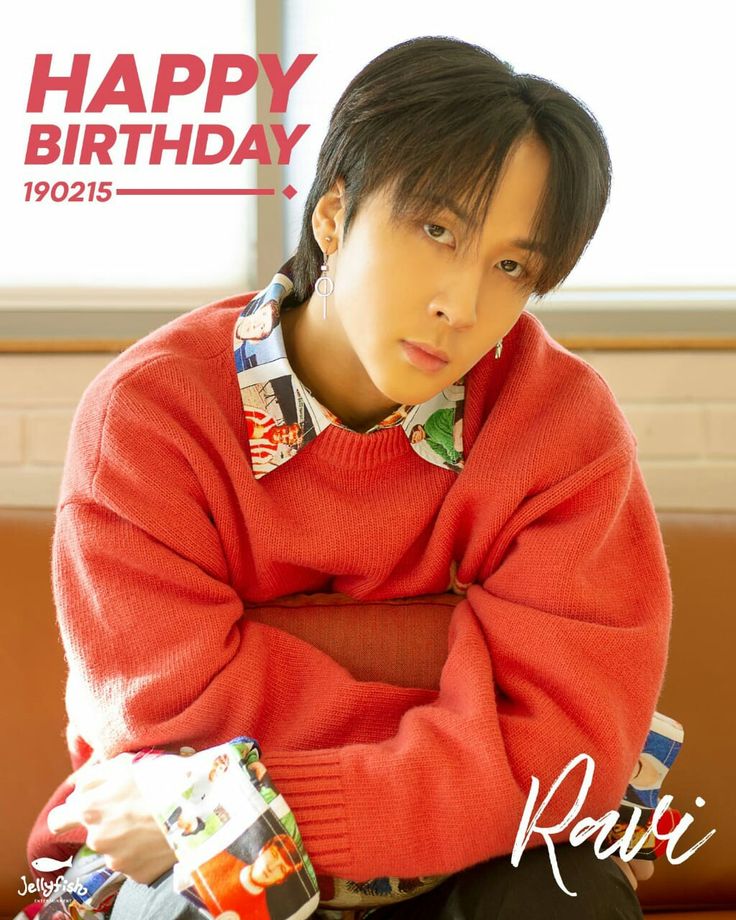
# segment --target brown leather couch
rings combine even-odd
[[[665,792],[674,795],[673,806],[695,818],[674,852],[679,855],[716,827],[716,833],[685,862],[674,866],[665,859],[658,859],[653,879],[639,885],[638,893],[645,910],[672,918],[716,918],[736,920],[736,676],[734,668],[736,593],[736,513],[671,512],[659,514],[671,572],[675,605],[670,661],[658,709],[684,724],[684,746],[665,783]],[[32,897],[19,897],[23,874],[31,882],[25,851],[28,832],[49,795],[71,769],[64,742],[64,654],[57,632],[50,588],[50,545],[54,511],[39,509],[0,509],[0,556],[3,565],[2,664],[0,671],[3,752],[1,785],[4,844],[0,853],[0,920],[13,917]],[[448,605],[438,607],[441,622],[420,622],[409,604],[400,622],[387,611],[385,629],[367,632],[360,622],[336,625],[324,606],[311,611],[287,602],[248,613],[293,632],[333,655],[361,679],[383,679],[399,684],[435,687],[446,651],[447,622],[455,596],[449,594]],[[697,795],[706,800],[703,807],[694,805]]]

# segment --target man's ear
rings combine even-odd
[[[343,177],[338,177],[335,182],[334,186],[333,186],[340,199],[341,203],[341,207],[345,208],[346,202],[346,198],[345,183]]]
[[[341,238],[345,212],[345,186],[343,178],[338,178],[327,193],[320,198],[315,207],[312,217],[312,223],[313,231],[318,242],[324,240],[326,236],[336,239]]]
[[[335,229],[335,236],[341,245],[344,241],[344,226],[347,209],[347,196],[344,179],[341,177],[336,180],[335,185],[336,194],[338,199],[338,208],[334,215]]]

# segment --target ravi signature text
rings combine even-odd
[[[552,836],[565,830],[578,815],[592,783],[595,767],[594,759],[589,754],[581,753],[568,764],[559,775],[539,807],[532,815],[538,796],[540,783],[537,777],[532,776],[530,790],[518,830],[511,857],[512,866],[518,866],[521,856],[533,833],[541,834],[546,843],[554,876],[559,887],[572,898],[578,895],[566,888],[561,878]],[[644,837],[631,846],[638,819],[642,815],[641,809],[635,808],[624,835],[606,848],[602,849],[610,832],[622,819],[617,811],[609,811],[599,818],[582,817],[572,828],[569,835],[570,845],[577,846],[595,835],[594,850],[598,859],[604,859],[620,851],[618,855],[626,862],[636,857],[644,842]],[[674,849],[680,837],[693,822],[692,816],[686,812],[674,828],[666,833],[657,833],[657,822],[668,809],[672,801],[672,796],[666,794],[658,803],[651,820],[651,826],[655,837],[660,840],[667,840],[666,855],[671,864],[679,864],[685,861],[716,832],[715,827],[694,845],[678,856],[674,856]],[[585,772],[577,798],[564,818],[554,825],[546,826],[542,824],[543,814],[561,784],[570,772],[581,762],[585,762]],[[695,801],[699,808],[706,803],[700,796]]]

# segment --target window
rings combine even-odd
[[[61,145],[69,138],[68,125],[164,125],[167,141],[182,136],[183,125],[222,124],[236,132],[257,121],[254,91],[224,99],[221,112],[204,113],[207,80],[191,95],[173,96],[165,114],[150,111],[161,54],[196,54],[209,65],[214,53],[255,54],[254,3],[237,0],[219,0],[205,5],[195,0],[132,1],[103,8],[91,0],[77,0],[62,4],[47,0],[14,6],[12,30],[6,29],[5,72],[0,102],[3,124],[9,128],[0,147],[0,208],[4,224],[0,289],[33,290],[38,303],[51,308],[90,305],[144,307],[154,303],[178,305],[179,292],[195,290],[212,300],[216,292],[247,290],[255,275],[256,199],[252,196],[113,196],[108,202],[66,201],[24,201],[24,182],[83,183],[111,181],[115,188],[252,187],[257,185],[255,160],[246,160],[243,165],[191,165],[192,141],[186,165],[175,165],[175,150],[163,150],[160,165],[150,165],[152,131],[142,135],[134,165],[124,165],[127,140],[120,132],[110,152],[112,165],[78,165],[80,140],[73,165],[24,165],[31,123],[55,123],[63,129]],[[37,54],[52,54],[51,76],[70,75],[74,55],[90,54],[82,113],[64,112],[65,92],[47,92],[43,113],[25,113],[34,61]],[[147,111],[131,113],[125,105],[110,105],[95,115],[84,110],[117,55],[133,54]],[[145,299],[114,292],[119,288],[149,291]],[[218,150],[217,138],[212,137],[208,151]],[[178,70],[174,79],[183,79],[185,72]]]
[[[582,291],[587,304],[594,291],[646,300],[656,307],[657,298],[685,302],[733,302],[736,289],[733,218],[736,201],[730,111],[732,107],[732,41],[736,12],[731,3],[707,0],[695,6],[681,2],[622,2],[592,5],[586,0],[529,0],[521,5],[454,0],[450,2],[375,0],[357,20],[347,17],[339,0],[285,0],[285,57],[307,49],[319,56],[296,89],[289,117],[313,123],[301,154],[288,173],[294,187],[307,191],[330,112],[344,86],[369,60],[393,44],[416,35],[444,34],[478,43],[510,63],[517,72],[535,73],[555,82],[584,101],[602,125],[611,149],[614,171],[612,198],[597,234],[557,298],[574,304],[574,291]],[[299,221],[296,209],[287,216],[287,237],[292,246],[296,241]]]

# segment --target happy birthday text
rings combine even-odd
[[[52,54],[36,54],[26,108],[27,113],[42,113],[51,94],[64,94],[64,113],[97,114],[117,105],[132,113],[169,113],[172,101],[205,89],[203,114],[221,113],[224,99],[252,92],[260,78],[264,76],[270,90],[269,113],[285,114],[291,91],[317,55],[300,53],[285,71],[276,53],[261,53],[254,57],[243,54],[214,54],[210,63],[193,54],[161,54],[155,80],[146,92],[133,54],[117,54],[99,84],[88,87],[90,54],[74,54],[70,68],[54,67]],[[25,165],[81,165],[143,162],[158,166],[168,150],[176,165],[242,164],[245,160],[256,160],[259,164],[289,164],[295,145],[310,126],[299,123],[289,134],[281,123],[253,124],[241,128],[215,123],[188,123],[175,127],[165,123],[116,123],[82,121],[62,126],[53,122],[35,122],[30,125],[25,158]]]

